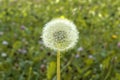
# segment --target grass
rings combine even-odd
[[[0,80],[26,80],[30,78],[30,80],[56,80],[56,53],[44,47],[42,41],[40,37],[41,35],[42,29],[47,22],[55,18],[64,17],[68,19],[73,21],[76,25],[80,33],[79,37],[80,37],[79,41],[75,48],[67,52],[61,53],[61,80],[120,80],[120,24],[120,8],[119,3],[120,5],[120,0],[45,0],[25,0],[0,0]]]

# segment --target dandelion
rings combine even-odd
[[[47,23],[44,28],[43,30],[42,39],[43,37],[43,42],[45,46],[56,51],[63,51],[73,48],[78,40],[78,32],[75,25],[70,21],[66,19],[56,19],[54,20],[53,20]]]
[[[78,34],[79,34],[77,30],[75,24],[70,21],[66,19],[61,18],[59,19],[55,19],[47,23],[43,29],[42,37],[43,41],[43,44],[47,47],[55,51],[58,51],[57,56],[57,80],[60,80],[60,52],[64,51],[68,51],[66,50],[73,48],[76,44],[76,43],[78,40]]]

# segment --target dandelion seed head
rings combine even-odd
[[[49,22],[44,26],[42,36],[43,42],[45,46],[50,48],[56,51],[64,51],[69,49],[75,46],[75,45],[78,40],[78,36],[79,32],[77,30],[75,25],[70,21],[66,19],[61,19],[61,18],[59,19],[55,19]]]

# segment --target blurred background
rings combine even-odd
[[[0,80],[56,80],[56,52],[46,48],[43,44],[42,39],[40,38],[42,30],[45,24],[52,19],[57,18],[67,18],[75,23],[80,33],[79,38],[80,36],[78,43],[75,48],[66,52],[61,53],[61,80],[120,80],[120,0],[0,0]]]

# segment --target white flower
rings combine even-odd
[[[5,32],[1,32],[0,30],[0,35],[1,37],[4,33]]]
[[[44,45],[47,47],[48,47],[56,51],[64,51],[69,49],[75,46],[75,45],[78,40],[78,36],[79,32],[77,30],[75,25],[70,21],[66,19],[55,19],[47,23],[43,29],[42,37]]]
[[[1,53],[2,58],[3,57],[6,57],[8,55],[5,53]]]
[[[8,42],[7,41],[3,41],[2,44],[4,45],[8,45]]]
[[[84,50],[83,47],[79,47],[78,50],[79,51],[83,51]]]

